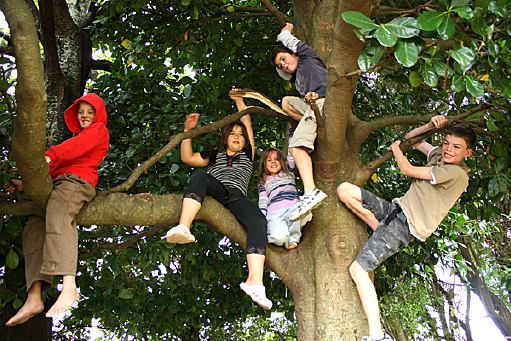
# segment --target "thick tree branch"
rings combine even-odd
[[[12,151],[20,174],[24,180],[25,191],[39,207],[44,207],[52,189],[52,183],[48,171],[48,167],[44,159],[45,141],[46,103],[47,99],[45,91],[43,63],[40,54],[39,40],[32,15],[24,0],[0,0],[0,8],[4,14],[10,27],[16,56],[17,76],[16,96],[18,105],[17,117],[13,125],[13,138]]]

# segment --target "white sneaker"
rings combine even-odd
[[[389,335],[385,334],[384,335],[382,338],[377,338],[369,336],[364,336],[362,339],[362,341],[394,341]]]
[[[300,202],[299,206],[291,213],[289,218],[291,222],[304,219],[311,211],[322,203],[326,199],[327,195],[316,187],[313,191],[308,192],[304,194],[303,198]]]

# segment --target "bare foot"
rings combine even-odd
[[[44,305],[39,295],[39,299],[35,298],[31,299],[29,295],[29,297],[25,303],[15,316],[14,316],[8,321],[4,324],[9,327],[21,324],[25,322],[34,316],[40,313],[44,310]]]
[[[79,298],[79,294],[77,293],[76,288],[69,288],[67,289],[63,288],[57,300],[54,304],[48,311],[46,314],[46,317],[53,317],[70,309],[74,302]]]

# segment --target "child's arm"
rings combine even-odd
[[[254,157],[254,151],[255,141],[254,136],[251,119],[250,115],[244,115],[240,120],[245,126],[247,130],[248,136],[249,137],[244,137],[249,139],[250,144],[252,148],[252,157]],[[230,96],[230,98],[234,100],[236,104],[238,111],[240,111],[246,108],[247,107],[245,103],[244,102],[243,97],[235,96]],[[235,88],[236,89],[232,89],[232,91],[239,91],[239,89]]]
[[[264,184],[259,183],[258,188],[259,196],[258,205],[263,214],[266,216],[267,214],[268,199],[266,191]]]
[[[406,139],[410,139],[428,131],[434,128],[440,128],[448,122],[447,118],[441,115],[438,115],[431,118],[430,122],[420,127],[414,129],[408,133],[405,137]],[[430,144],[424,140],[423,140],[413,145],[413,146],[422,152],[427,155],[434,147]]]
[[[181,144],[181,158],[183,162],[191,166],[198,167],[203,167],[209,165],[209,158],[203,159],[199,152],[193,152],[192,141],[191,139],[184,139]],[[195,128],[199,118],[200,114],[196,113],[192,113],[186,117],[184,125],[184,131],[186,132]]]
[[[285,46],[295,53],[297,52],[297,46],[301,41],[292,34],[293,28],[294,27],[291,23],[287,23],[281,30],[281,32],[277,37],[278,40]]]
[[[408,176],[419,179],[429,180],[433,180],[431,172],[431,167],[421,167],[413,166],[404,155],[400,149],[400,145],[401,141],[397,140],[389,148],[393,153],[399,168],[402,174]]]

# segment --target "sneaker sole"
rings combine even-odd
[[[324,199],[319,202],[314,206],[308,210],[303,213],[295,219],[291,219],[290,217],[290,221],[293,222],[304,219],[312,210],[316,208],[324,202],[327,198],[326,196]]]

